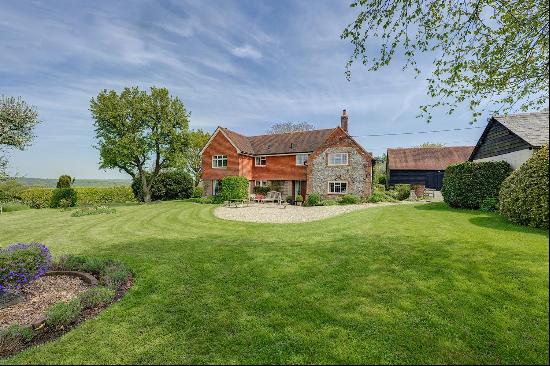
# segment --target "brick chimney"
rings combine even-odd
[[[348,116],[346,111],[345,108],[342,112],[341,121],[341,127],[344,131],[348,132]]]

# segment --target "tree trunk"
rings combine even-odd
[[[143,200],[146,204],[147,203],[151,202],[151,191],[149,186],[147,183],[147,181],[145,173],[142,173],[141,175],[141,179],[143,195]]]

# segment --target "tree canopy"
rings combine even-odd
[[[312,124],[305,122],[282,122],[280,123],[274,123],[271,127],[267,132],[269,134],[274,134],[294,132],[313,130],[314,126]]]
[[[162,169],[171,167],[181,157],[188,144],[188,134],[189,114],[178,97],[172,97],[166,88],[150,87],[150,94],[135,87],[124,89],[120,94],[113,90],[109,91],[103,90],[96,98],[92,98],[90,110],[93,118],[100,157],[100,168],[115,168],[125,172],[133,178],[139,177],[142,183],[145,201],[150,201],[150,190],[154,180]]]
[[[351,65],[357,60],[367,66],[369,71],[375,71],[389,64],[395,58],[404,58],[404,69],[412,67],[418,76],[421,72],[418,62],[419,58],[431,54],[434,65],[427,70],[427,93],[433,100],[431,104],[420,106],[419,116],[431,121],[433,108],[442,107],[451,115],[464,102],[470,107],[473,122],[485,111],[504,113],[514,110],[526,111],[539,108],[547,103],[549,91],[549,0],[394,0],[356,0],[350,6],[359,9],[358,17],[343,30],[341,37],[350,41],[354,48],[346,67],[346,76],[351,78]]]
[[[2,155],[6,148],[14,148],[22,150],[30,144],[34,136],[33,132],[34,128],[39,122],[38,114],[35,107],[28,104],[20,98],[10,97],[2,95],[0,98],[0,179],[6,176],[7,159]]]
[[[201,151],[211,137],[211,134],[200,129],[190,131],[189,136],[189,143],[182,157],[182,161],[179,165],[193,177],[195,186],[199,182],[202,174],[202,160]]]

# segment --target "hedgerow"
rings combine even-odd
[[[120,187],[79,187],[73,188],[77,195],[76,204],[80,206],[95,205],[101,205],[117,203],[135,202],[136,200],[130,187]],[[27,205],[33,208],[44,208],[49,207],[52,201],[52,197],[55,189],[51,188],[30,188],[21,192],[21,200]]]

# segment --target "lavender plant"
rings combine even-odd
[[[52,259],[48,248],[42,244],[38,243],[14,243],[5,248],[0,248],[0,293],[10,290],[19,289],[24,285],[37,279],[46,273],[49,267]]]

